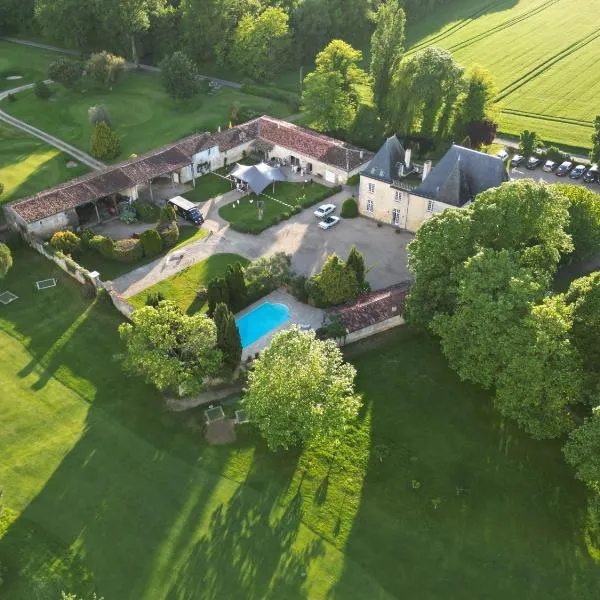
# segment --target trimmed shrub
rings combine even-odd
[[[51,95],[51,91],[47,84],[43,81],[36,81],[34,87],[34,92],[37,98],[44,100],[49,99]]]
[[[348,178],[347,183],[347,185],[352,186],[358,185],[360,181],[360,173],[358,173]]]
[[[89,247],[98,252],[104,257],[110,259],[114,258],[115,244],[113,240],[109,237],[104,236],[100,235],[96,235],[89,240]]]
[[[51,62],[48,67],[48,77],[54,81],[70,89],[74,88],[83,75],[84,68],[81,62],[69,58],[61,57]]]
[[[54,233],[50,241],[50,245],[54,248],[66,254],[70,254],[75,253],[81,249],[81,239],[74,233],[70,231],[61,231]]]
[[[129,263],[133,263],[138,261],[144,256],[144,250],[141,241],[137,239],[126,239],[122,240],[119,240],[114,243],[114,257],[118,262]]]
[[[174,209],[172,205],[168,205],[160,209],[159,222],[159,226],[167,224],[176,222],[176,214]]]
[[[97,160],[109,160],[117,157],[120,153],[120,144],[119,139],[116,133],[106,122],[103,121],[96,124],[93,128],[91,136],[91,153]]]
[[[167,94],[171,97],[178,100],[186,100],[191,98],[199,92],[198,68],[194,62],[184,53],[180,51],[176,51],[171,55],[165,57],[159,64],[160,70],[160,78]]]
[[[203,303],[208,299],[208,291],[206,287],[202,287],[197,290],[196,294],[196,298],[198,302]]]
[[[112,127],[112,123],[110,117],[109,112],[107,107],[103,105],[96,105],[88,107],[88,118],[90,123],[93,128],[99,123],[104,122],[110,127]]]
[[[107,87],[115,83],[120,73],[124,69],[125,60],[121,57],[115,55],[105,51],[92,54],[86,64],[86,71],[87,75],[92,81],[98,85]]]
[[[93,230],[88,227],[81,232],[80,237],[83,249],[84,248],[89,248],[91,239],[96,235],[93,231]]]
[[[160,236],[165,247],[167,248],[171,247],[175,245],[179,239],[179,229],[176,223],[172,222],[166,227],[162,228],[159,232]]]
[[[344,218],[354,218],[358,216],[358,204],[354,198],[349,198],[344,201],[341,211],[341,216]]]
[[[355,299],[359,293],[359,286],[354,269],[347,266],[345,262],[338,258],[336,254],[332,254],[327,260],[318,274],[313,277],[313,281],[321,293],[313,296],[315,301],[328,305],[339,305]]]
[[[551,160],[555,162],[560,163],[566,160],[570,160],[570,156],[568,153],[564,152],[555,146],[551,146],[546,149],[545,153],[545,157],[547,160]]]
[[[160,234],[154,229],[148,229],[142,233],[140,237],[140,241],[142,245],[144,255],[148,257],[152,257],[158,255],[162,250],[162,240]]]
[[[160,214],[160,209],[155,205],[150,203],[137,200],[133,204],[137,217],[142,221],[148,223],[153,223],[158,221]]]
[[[156,308],[160,302],[166,300],[166,298],[162,292],[158,291],[156,292],[152,292],[147,295],[145,303],[146,306],[151,306]]]

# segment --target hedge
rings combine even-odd
[[[96,235],[89,240],[89,247],[99,252],[103,257],[111,259],[114,258],[115,242],[109,237],[104,236],[100,235]]]
[[[154,223],[158,221],[160,215],[160,211],[159,207],[153,204],[147,202],[139,201],[140,200],[133,202],[133,206],[136,212],[137,217],[142,221],[148,223]]]
[[[301,98],[299,95],[289,91],[269,86],[254,84],[247,84],[242,87],[241,91],[251,95],[260,96],[283,102],[289,105],[293,112],[297,112],[300,108],[301,102]]]
[[[160,234],[154,229],[148,229],[141,234],[140,239],[143,249],[144,256],[151,257],[158,255],[162,250],[163,243]]]
[[[167,227],[163,227],[159,232],[160,236],[165,247],[169,248],[175,245],[179,239],[179,229],[176,223],[172,221]]]
[[[358,204],[354,198],[349,198],[344,201],[341,211],[341,216],[344,218],[354,218],[358,216]]]
[[[68,231],[59,231],[54,233],[50,241],[50,245],[54,248],[66,254],[70,254],[75,253],[81,249],[81,239],[74,232]]]
[[[124,240],[119,240],[114,243],[114,259],[119,262],[128,263],[133,263],[141,260],[144,254],[144,250],[141,241],[138,239],[122,239]]]

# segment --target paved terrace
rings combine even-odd
[[[184,256],[181,261],[169,261],[164,257],[130,272],[114,280],[114,289],[126,298],[130,297],[215,253],[238,253],[252,260],[260,256],[282,251],[292,255],[292,269],[298,273],[309,275],[316,273],[330,254],[334,252],[345,259],[355,243],[364,255],[369,269],[367,277],[373,289],[380,289],[410,279],[407,267],[406,245],[414,238],[410,233],[398,233],[390,226],[378,227],[375,222],[361,217],[343,220],[333,229],[326,231],[319,229],[312,208],[306,209],[289,219],[269,228],[258,235],[243,234],[230,229],[229,224],[218,216],[218,208],[240,196],[236,190],[208,201],[199,207],[207,220],[203,227],[209,232],[209,236],[183,247]],[[343,201],[351,194],[345,190],[326,200],[338,206],[337,215]]]
[[[261,352],[268,346],[273,336],[280,331],[288,328],[293,325],[300,325],[309,326],[313,329],[316,329],[322,325],[325,313],[324,310],[301,303],[291,295],[281,290],[277,290],[262,298],[236,315],[237,318],[244,316],[265,302],[269,302],[275,304],[283,304],[288,307],[290,314],[290,319],[286,321],[244,349],[242,356],[242,360]]]

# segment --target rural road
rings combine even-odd
[[[0,39],[10,42],[42,49],[54,52],[66,54],[74,56],[81,56],[82,53],[72,50],[66,49],[43,43],[20,39],[12,37],[2,36]],[[239,83],[205,75],[199,75],[198,78],[202,80],[209,80],[217,83],[222,86],[236,89],[240,89],[243,85]],[[150,65],[140,64],[136,66],[134,63],[127,61],[126,64],[129,69],[138,69],[143,71],[157,73],[161,71],[158,67]]]
[[[70,155],[75,159],[93,169],[97,170],[105,168],[105,164],[95,159],[86,153],[60,139],[55,137],[12,116],[7,113],[0,108],[0,120],[38,138],[60,150]],[[32,88],[35,84],[27,84],[0,93],[0,104],[8,95],[16,93]]]

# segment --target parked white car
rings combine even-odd
[[[318,225],[321,229],[326,230],[331,228],[338,224],[340,220],[340,217],[334,216],[328,216],[323,220],[318,223]]]
[[[506,149],[504,148],[503,147],[496,155],[497,157],[504,161],[505,161],[508,159],[509,155]]]
[[[314,211],[314,215],[319,218],[323,218],[329,215],[335,211],[336,207],[335,205],[331,204],[325,204],[320,206]]]

